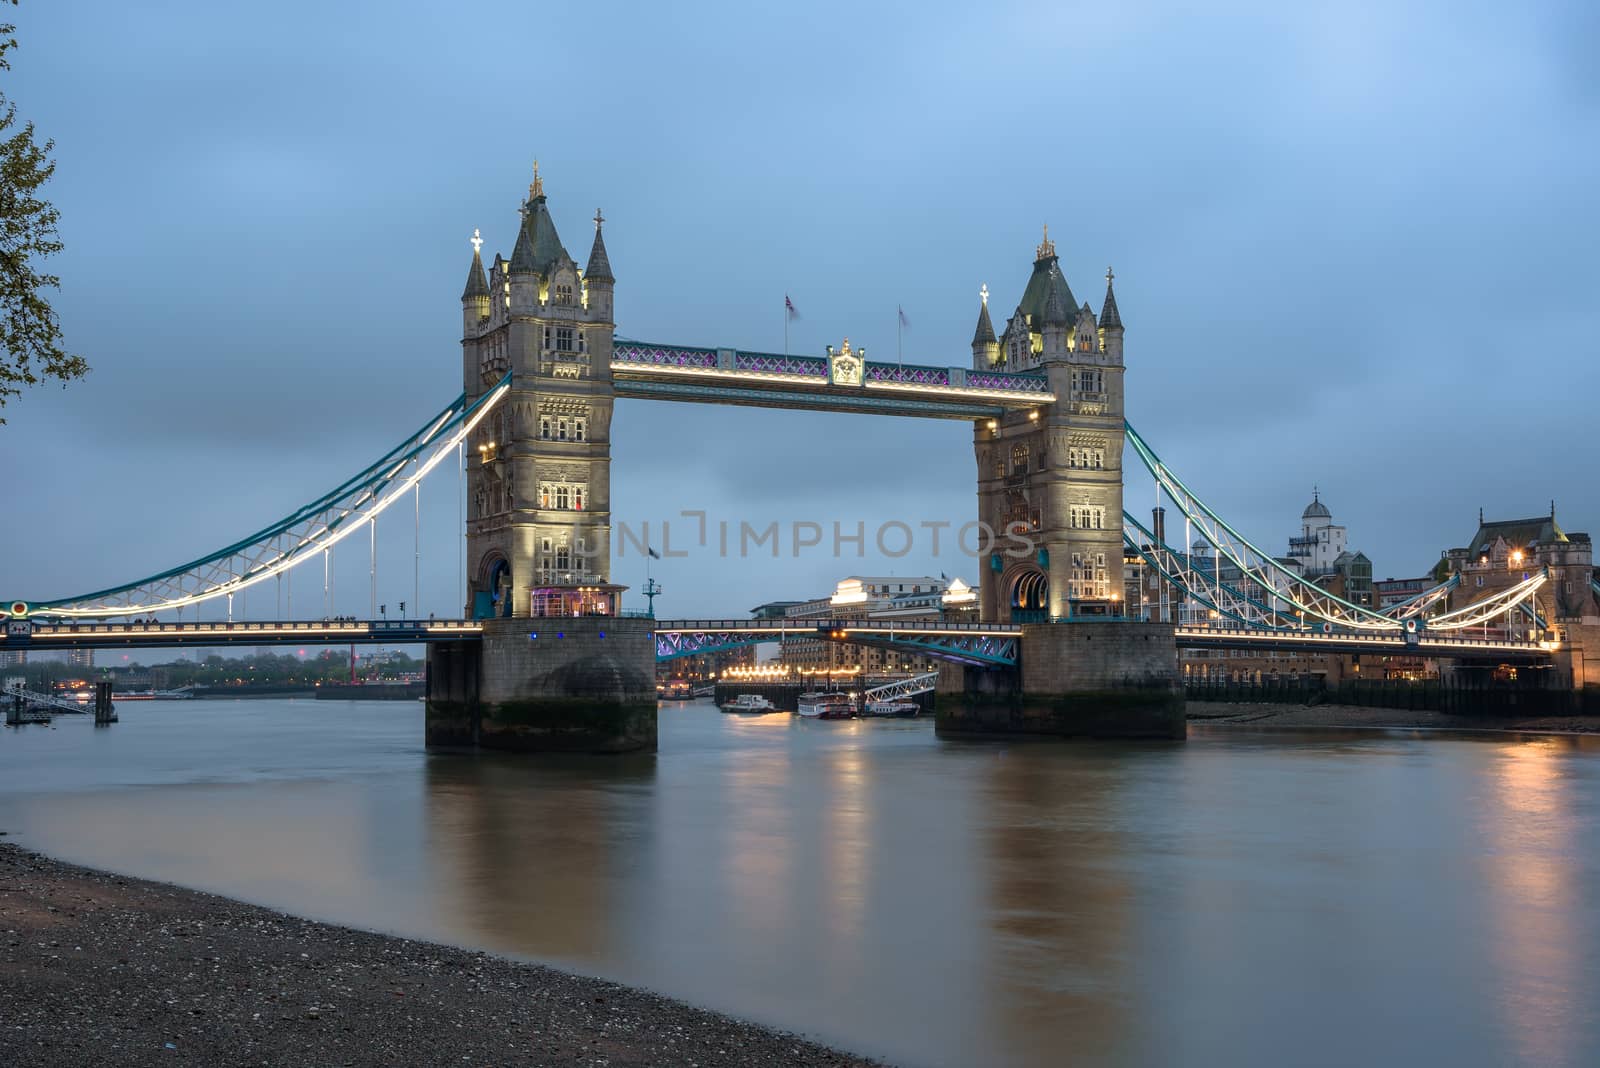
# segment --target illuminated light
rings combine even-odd
[[[1039,411],[1036,409],[1030,411],[1029,416],[1030,420],[1036,421],[1039,417]]]
[[[993,431],[997,429],[997,422],[992,419],[987,422],[987,430]]]
[[[558,631],[557,636],[558,639],[564,639],[564,632]]]

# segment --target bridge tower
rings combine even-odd
[[[1124,445],[1123,328],[1113,289],[1113,274],[1108,268],[1106,294],[1098,319],[1087,303],[1077,304],[1046,228],[1021,299],[997,338],[990,318],[985,285],[973,345],[973,369],[1045,374],[1057,401],[1032,410],[1014,412],[975,424],[974,441],[978,470],[979,518],[997,533],[996,546],[981,568],[980,608],[985,621],[1035,622],[1072,616],[1122,614],[1122,458]],[[1009,528],[1032,547],[1003,535]]]
[[[610,430],[615,394],[610,368],[614,326],[614,279],[604,242],[600,212],[586,268],[581,271],[558,237],[536,165],[510,259],[497,255],[486,272],[477,235],[463,299],[463,378],[468,398],[479,398],[510,373],[511,389],[467,442],[466,610],[482,623],[480,641],[434,643],[428,648],[427,745],[529,751],[573,750],[617,752],[656,748],[655,649],[651,620],[619,618],[621,587],[610,582]]]
[[[467,444],[467,613],[474,618],[615,614],[622,588],[609,583],[610,528],[609,451],[614,392],[610,370],[614,328],[614,279],[604,243],[601,214],[596,212],[594,237],[586,268],[582,272],[560,242],[536,164],[511,257],[496,255],[486,277],[476,232],[472,262],[463,296],[463,385],[469,398],[482,395],[510,371],[512,392]]]

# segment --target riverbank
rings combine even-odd
[[[1207,702],[1190,700],[1187,704],[1187,718],[1192,723],[1252,726],[1429,729],[1554,733],[1600,733],[1600,716],[1517,716],[1457,715],[1431,711],[1365,707],[1329,704],[1308,706],[1296,704]]]
[[[85,869],[0,842],[0,972],[7,995],[4,1026],[0,1028],[0,1064],[47,1066],[167,1064],[381,1065],[698,1066],[790,1065],[867,1066],[875,1062],[631,987],[465,950],[315,922],[201,892]]]

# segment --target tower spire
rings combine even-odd
[[[1048,237],[1048,225],[1044,223],[1042,239],[1036,250],[1036,260],[1042,260],[1056,257],[1056,252],[1055,244]]]
[[[615,283],[603,238],[602,229],[604,218],[598,207],[594,217],[595,233],[590,255],[584,274],[585,281],[589,283]]]
[[[462,296],[463,301],[479,298],[486,298],[490,295],[481,258],[481,249],[482,241],[479,230],[475,228],[470,242],[473,246],[473,255],[468,278]]]
[[[987,308],[988,289],[985,283],[980,289],[980,311],[972,344],[976,347],[995,343],[997,340]]]
[[[539,172],[539,167],[538,160],[535,158],[533,162],[533,177],[529,187],[529,200],[536,200],[544,197],[543,182]]]
[[[1123,325],[1113,289],[1114,271],[1108,266],[1106,274],[1107,286],[1106,294],[1098,324],[1102,328],[1116,327],[1120,329]]]

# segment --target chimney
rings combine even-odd
[[[1153,524],[1152,529],[1155,539],[1158,544],[1165,544],[1165,539],[1164,522],[1165,508],[1158,506],[1153,509]]]

